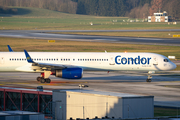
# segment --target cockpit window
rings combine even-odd
[[[168,59],[164,59],[164,62],[170,62],[170,60]]]

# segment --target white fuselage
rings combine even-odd
[[[30,55],[34,62],[43,63],[48,63],[66,65],[71,65],[77,67],[83,68],[84,71],[88,71],[86,70],[93,71],[97,70],[104,71],[116,71],[125,70],[132,71],[130,70],[137,71],[154,71],[171,70],[176,68],[176,65],[169,60],[165,56],[153,53],[112,53],[80,52],[29,52]],[[34,71],[34,68],[32,68],[32,64],[28,63],[25,56],[24,52],[0,52],[0,71],[12,71],[33,72],[43,72],[41,71]]]

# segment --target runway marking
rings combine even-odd
[[[14,83],[17,84],[31,84],[29,83]]]

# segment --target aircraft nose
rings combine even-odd
[[[172,62],[171,66],[172,68],[171,67],[172,70],[176,68],[177,67],[175,63]]]

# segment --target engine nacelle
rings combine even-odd
[[[55,75],[57,77],[59,77],[67,79],[81,79],[83,74],[83,69],[81,68],[67,68],[60,70],[56,70]]]

